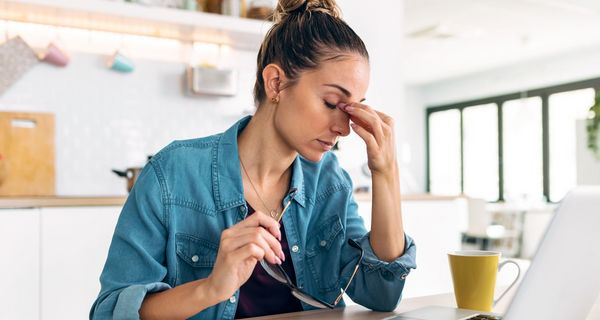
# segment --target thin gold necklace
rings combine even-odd
[[[277,218],[278,214],[277,210],[270,209],[260,195],[252,181],[245,167],[241,158],[239,158],[241,166],[249,181],[254,191],[262,203],[264,207],[268,210],[271,217],[273,218]]]

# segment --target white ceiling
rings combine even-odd
[[[543,57],[600,45],[600,1],[596,0],[405,0],[404,34],[404,49],[406,54],[403,59],[406,82],[413,84],[423,84]]]

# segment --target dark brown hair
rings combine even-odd
[[[347,53],[356,53],[369,60],[368,52],[362,40],[341,18],[335,0],[279,0],[273,16],[274,24],[267,33],[260,48],[257,59],[257,67],[256,80],[254,88],[254,99],[257,107],[265,100],[266,96],[262,73],[267,64],[274,63],[281,67],[290,81],[284,86],[288,87],[294,84],[302,71],[317,69],[321,62],[337,58]]]

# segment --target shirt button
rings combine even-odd
[[[297,253],[299,251],[299,247],[297,245],[293,245],[292,248],[292,252]]]
[[[194,255],[194,257],[193,255],[191,259],[194,263],[198,262],[199,258],[198,255]]]
[[[402,280],[406,279],[407,275],[408,274],[402,274],[401,277]]]
[[[239,208],[239,211],[243,213],[247,212],[246,211],[246,207],[243,205],[242,204]]]
[[[327,245],[327,241],[323,240],[321,241],[320,242],[320,246],[325,247]]]
[[[233,296],[229,298],[229,302],[231,303],[235,303],[236,302],[236,298],[237,297]]]

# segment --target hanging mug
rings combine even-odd
[[[56,45],[54,43],[50,43],[48,46],[44,55],[41,59],[43,61],[60,67],[64,67],[68,64],[70,59],[68,55]]]
[[[108,67],[111,69],[119,72],[128,73],[133,71],[135,67],[132,61],[127,57],[117,50],[110,58],[108,62]]]

